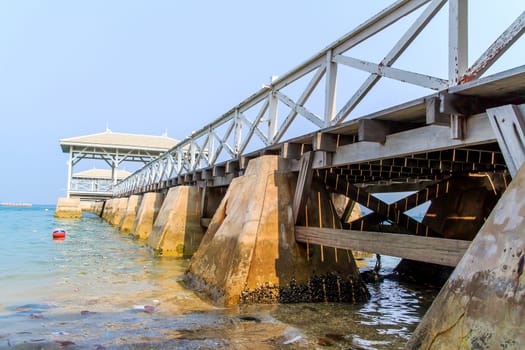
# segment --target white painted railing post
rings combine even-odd
[[[190,145],[190,169],[193,170],[195,169],[196,157],[196,153],[197,151],[195,146],[195,142],[192,138]]]
[[[238,109],[236,109],[235,112],[235,126],[234,133],[235,131],[234,138],[234,152],[236,157],[238,157],[239,156],[242,139],[242,122],[240,113]]]
[[[328,50],[326,54],[326,68],[325,103],[325,113],[324,126],[327,127],[331,125],[335,117],[336,113],[336,97],[337,75],[337,63],[332,61],[333,55],[332,50]]]
[[[73,169],[73,151],[71,146],[69,154],[68,169],[68,175],[67,190],[66,197],[69,198],[70,198],[71,185]]]
[[[468,1],[464,0],[449,0],[449,86],[454,86],[458,84],[459,80],[464,74],[468,68]]]
[[[208,164],[209,166],[213,166],[215,162],[215,139],[212,127],[210,126],[208,134],[208,148],[207,152],[208,160]]]
[[[177,155],[176,168],[177,174],[178,176],[181,172],[183,168],[183,161],[184,163],[183,154],[183,149],[179,148],[177,151]]]
[[[274,88],[272,84],[271,88],[268,94],[268,101],[269,105],[268,112],[268,134],[267,136],[269,144],[273,144],[278,130],[278,99],[274,92]],[[271,83],[273,83],[277,78],[276,76],[271,76]]]
[[[269,112],[268,129],[268,133],[267,137],[268,137],[269,144],[273,144],[275,136],[277,132],[278,114],[278,101],[277,97],[273,94],[273,90],[269,92]]]
[[[453,86],[458,85],[468,68],[468,0],[449,0],[449,86]],[[453,114],[451,116],[451,138],[456,139],[464,139],[465,116]]]

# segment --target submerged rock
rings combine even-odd
[[[395,267],[393,275],[391,276],[403,282],[423,284],[439,287],[443,286],[450,276],[454,269],[453,267],[446,266],[435,264],[415,261],[407,259],[402,259],[399,264]]]
[[[245,289],[241,294],[239,304],[247,304],[297,303],[326,302],[341,302],[352,303],[361,302],[367,300],[370,296],[364,284],[361,280],[356,281],[350,278],[345,278],[335,273],[330,273],[320,276],[315,275],[306,283],[297,283],[293,278],[288,286],[283,287],[267,284],[254,289]]]

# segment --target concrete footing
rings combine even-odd
[[[128,198],[127,205],[126,209],[120,224],[120,230],[122,234],[129,234],[133,227],[134,222],[135,222],[142,198],[142,195],[133,195]]]
[[[201,189],[194,186],[178,186],[170,189],[163,202],[162,206],[154,223],[152,231],[147,240],[147,245],[155,250],[159,255],[183,257],[191,256],[197,249],[201,241],[204,234],[204,229],[200,226],[201,212]]]
[[[79,198],[59,198],[57,202],[55,213],[55,218],[82,218],[82,213],[81,206]]]
[[[151,192],[143,195],[140,206],[137,213],[135,221],[130,233],[132,235],[136,238],[144,240],[148,238],[153,229],[153,225],[162,205],[164,197],[162,193]]]
[[[279,158],[275,156],[264,156],[250,161],[244,176],[234,179],[211,221],[201,245],[191,260],[185,280],[189,286],[206,294],[217,304],[228,305],[243,302],[345,301],[364,300],[367,296],[367,291],[361,281],[351,253],[343,250],[325,249],[321,247],[306,247],[296,243],[293,230],[294,226],[292,209],[293,193],[295,186],[295,177],[290,174],[282,174],[277,171]],[[324,205],[329,195],[314,192],[315,204]],[[323,211],[322,221],[327,214],[326,222],[333,223],[333,210]],[[311,205],[311,209],[320,212],[318,207]],[[333,287],[341,287],[335,292]]]
[[[525,253],[525,167],[522,167],[508,189],[504,193],[451,276],[435,300],[408,343],[405,349],[521,349],[525,343],[525,278],[523,274]]]

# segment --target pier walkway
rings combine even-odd
[[[123,197],[151,192],[165,192],[172,187],[186,185],[207,189],[228,186],[232,179],[243,174],[249,161],[262,155],[277,155],[282,159],[280,171],[299,173],[299,180],[294,202],[294,216],[305,205],[304,199],[313,178],[320,180],[332,195],[343,195],[346,200],[340,216],[345,232],[337,234],[325,228],[296,228],[296,240],[326,246],[362,250],[455,266],[468,246],[463,240],[472,240],[523,160],[523,104],[525,100],[525,66],[519,66],[488,76],[483,75],[523,33],[525,14],[521,14],[472,65],[468,66],[468,10],[463,1],[409,1],[397,2],[288,73],[276,79],[217,119],[195,132],[164,154],[116,185],[113,195]],[[448,27],[442,29],[449,37],[448,78],[442,78],[393,67],[396,61],[446,4],[450,15]],[[348,117],[381,79],[392,79],[426,89],[427,95],[354,119]],[[412,23],[381,61],[376,63],[364,61],[351,56],[352,49],[412,13],[418,13]],[[338,74],[345,67],[369,73],[368,78],[352,93],[343,96],[337,93]],[[295,126],[299,120],[314,126],[314,131],[286,139],[287,132]],[[405,191],[411,193],[389,205],[371,194]],[[350,222],[345,217],[356,202],[371,212],[358,220]],[[320,91],[323,115],[318,115],[308,108],[309,97]],[[430,206],[421,223],[405,213],[425,203]],[[294,100],[287,94],[294,85],[299,86]],[[377,244],[398,241],[402,250],[392,244]],[[406,245],[413,245],[413,252]]]

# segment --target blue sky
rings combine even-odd
[[[256,91],[274,75],[284,74],[393,2],[384,0],[364,1],[314,1],[304,0],[251,2],[247,1],[141,1],[125,0],[55,1],[0,1],[0,156],[2,161],[0,201],[26,201],[51,205],[66,192],[67,157],[59,147],[59,139],[103,132],[107,127],[116,132],[160,135],[167,131],[169,136],[181,139],[216,118]],[[491,43],[499,34],[525,7],[521,0],[504,0],[505,9],[487,0],[476,0],[471,7],[473,15],[472,26],[483,28],[483,35],[472,39],[473,53]],[[440,65],[439,59],[420,49],[399,64]],[[522,52],[515,48],[501,68],[509,68],[525,62]],[[379,42],[365,49],[380,56],[384,45]],[[446,57],[446,40],[436,41],[440,53]],[[440,30],[430,26],[427,38],[437,37]]]

